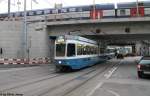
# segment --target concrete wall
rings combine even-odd
[[[1,58],[21,58],[22,56],[22,50],[23,52],[22,45],[22,36],[23,26],[23,22],[15,21],[1,21],[0,24],[0,49],[1,47],[3,52],[4,53],[0,54]],[[28,38],[29,56],[30,58],[41,57],[49,57],[49,48],[48,35],[45,27],[44,24],[38,23],[29,23],[27,26]],[[27,53],[26,56],[27,57],[28,57]]]
[[[28,24],[28,42],[29,52],[29,56],[30,58],[41,57],[50,57],[50,43],[47,30],[46,29],[45,23],[30,23],[32,24]]]
[[[13,21],[9,22],[5,21],[7,22],[0,22],[0,48],[2,48],[2,52],[3,51],[1,55],[1,57],[8,58],[13,58],[11,57],[15,58],[20,57],[21,53],[21,38],[22,26],[22,22],[17,22]]]

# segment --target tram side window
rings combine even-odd
[[[97,52],[97,47],[94,47],[94,54],[98,53]]]
[[[82,50],[82,54],[85,55],[87,54],[86,47],[87,46],[83,45]]]
[[[90,49],[91,53],[92,54],[97,54],[97,47],[93,46],[91,46],[91,51]]]
[[[86,48],[87,52],[87,55],[91,55],[91,46],[86,46],[87,50]]]
[[[68,44],[67,49],[67,55],[68,57],[75,56],[75,44]]]
[[[82,55],[82,45],[81,44],[77,44],[77,55]]]

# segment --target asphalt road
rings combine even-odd
[[[0,70],[0,92],[4,94],[8,94],[9,93],[13,94],[17,94],[20,96],[150,96],[150,81],[149,77],[142,79],[141,79],[137,77],[136,68],[136,61],[139,60],[139,57],[129,57],[127,58],[118,60],[114,59],[110,60],[109,61],[102,64],[100,64],[87,68],[75,72],[65,73],[55,73],[54,71],[54,67],[46,66],[42,67],[38,66],[20,69],[21,68],[10,69],[4,70]]]

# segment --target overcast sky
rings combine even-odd
[[[62,3],[64,7],[67,6],[71,6],[84,5],[88,5],[93,4],[93,0],[34,0],[32,1],[36,1],[39,3],[32,2],[32,9],[37,9],[50,8],[54,8],[55,3]],[[21,11],[22,11],[24,6],[23,1],[25,0],[11,0],[11,12],[20,10]],[[123,2],[131,2],[135,1],[136,2],[137,0],[95,0],[96,5],[97,4],[104,3],[108,3]],[[7,12],[8,8],[7,6],[8,0],[0,0],[0,13],[2,13]],[[27,9],[30,10],[31,10],[31,0],[26,0],[27,2]],[[18,6],[17,2],[19,1],[21,2],[20,6]],[[150,0],[138,0],[139,1],[150,1]]]

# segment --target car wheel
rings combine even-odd
[[[143,78],[143,74],[144,75],[142,71],[138,71],[138,76],[139,78]]]

